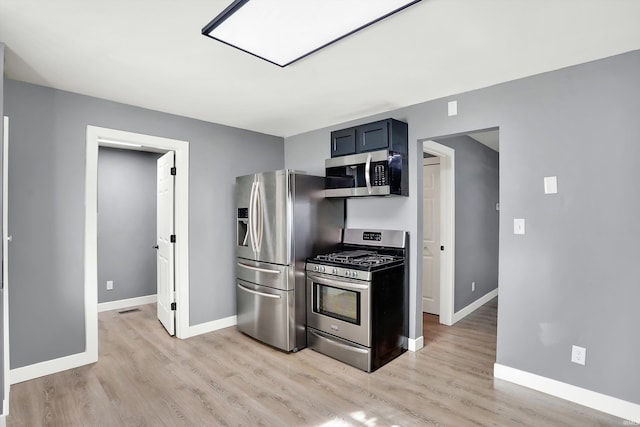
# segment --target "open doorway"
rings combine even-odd
[[[157,160],[163,154],[154,152],[125,149],[120,147],[99,146],[98,160],[98,312],[127,309],[139,305],[157,302],[157,262],[156,258],[157,198],[156,194],[157,180]]]
[[[435,316],[437,323],[452,325],[497,296],[498,277],[499,205],[499,138],[498,128],[485,131],[436,138],[423,141],[423,247],[422,308],[426,316]]]
[[[171,273],[175,279],[175,289],[171,290],[170,296],[175,304],[175,333],[178,338],[186,338],[189,333],[189,299],[188,208],[189,146],[188,142],[92,126],[87,126],[87,143],[85,213],[85,313],[87,349],[84,357],[87,363],[97,361],[98,336],[97,308],[98,265],[97,242],[97,212],[98,146],[109,146],[161,153],[171,153],[175,158],[175,168],[168,172],[175,176],[174,191],[175,204],[174,215],[175,231],[170,238],[175,251],[174,272]]]

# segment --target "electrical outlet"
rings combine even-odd
[[[113,281],[111,280],[106,282],[106,290],[113,290]]]
[[[474,280],[471,284],[471,288],[472,292],[476,292],[475,291],[476,284]]]
[[[581,347],[574,345],[572,347],[571,361],[576,364],[585,365],[586,361],[586,348]]]

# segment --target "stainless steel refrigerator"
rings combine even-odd
[[[271,172],[259,173],[236,178],[236,278],[237,324],[240,331],[258,340],[284,351],[295,351],[306,347],[306,315],[305,262],[308,257],[331,250],[340,244],[345,214],[344,200],[324,198],[324,177],[314,176],[288,170],[279,170]]]

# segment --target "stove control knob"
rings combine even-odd
[[[351,277],[357,278],[357,271],[353,271],[355,272],[352,272],[352,276]]]
[[[316,265],[314,265],[313,268],[313,270],[317,272],[319,269],[320,268]]]
[[[320,267],[320,272],[324,273],[325,271],[325,267],[323,266]]]
[[[348,277],[352,276],[351,275],[351,272],[348,270],[345,271],[345,276]]]
[[[333,274],[336,275],[338,274],[338,269],[334,267],[332,271]]]

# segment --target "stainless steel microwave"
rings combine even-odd
[[[375,151],[331,158],[325,161],[326,180],[325,185],[325,197],[356,197],[369,196],[408,195],[407,154],[398,153],[388,150]]]

